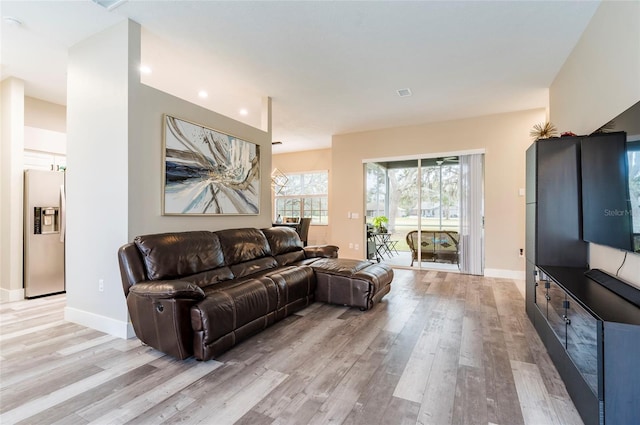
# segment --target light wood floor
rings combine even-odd
[[[524,312],[524,300],[513,281],[433,271],[397,270],[391,293],[369,312],[317,303],[279,323],[228,352],[213,362],[177,361],[141,344],[137,339],[124,341],[63,320],[64,296],[0,304],[1,333],[0,418],[1,424],[174,424],[458,424],[556,424],[569,425],[582,423],[555,369]]]

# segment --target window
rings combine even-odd
[[[275,197],[275,216],[279,215],[282,217],[312,217],[311,223],[317,225],[321,224],[325,225],[328,224],[328,171],[313,171],[315,172],[297,173],[286,174],[288,180],[282,189]]]
[[[387,180],[387,173],[385,168],[376,163],[368,163],[365,165],[366,169],[366,194],[367,198],[366,209],[366,218],[372,218],[376,216],[388,215],[387,210],[388,197],[386,196],[388,187]]]

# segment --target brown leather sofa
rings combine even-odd
[[[322,301],[356,306],[363,310],[370,308],[389,291],[394,272],[389,268],[364,261],[337,259],[338,247],[331,245],[304,247],[295,230],[283,226],[262,230],[250,228],[224,230],[215,232],[203,231],[179,232],[139,236],[119,249],[118,255],[123,286],[132,323],[136,334],[141,341],[180,360],[193,355],[200,360],[210,359],[314,301],[318,292]]]

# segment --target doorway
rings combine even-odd
[[[477,211],[471,213],[462,210],[469,206],[472,190],[478,191],[478,185],[470,191],[468,169],[465,165],[469,155],[441,155],[443,156],[396,160],[374,160],[365,162],[365,182],[367,253],[369,259],[379,261],[394,267],[437,270],[471,273],[461,267],[471,254],[477,256],[473,264],[483,264],[482,249],[465,252],[470,240],[482,239],[482,229],[474,229],[474,235],[469,235],[470,228],[467,224],[469,215],[478,215]],[[372,226],[382,220],[386,225],[382,229]],[[472,274],[483,274],[475,270]],[[472,198],[477,199],[477,192]]]

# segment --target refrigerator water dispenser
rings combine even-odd
[[[34,234],[51,234],[60,232],[59,207],[34,207]]]

